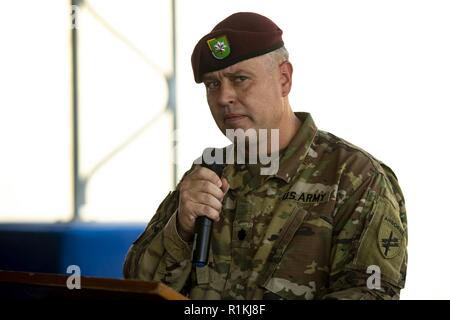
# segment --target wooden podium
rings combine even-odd
[[[81,289],[69,289],[67,286],[67,280],[70,275],[42,273],[7,271],[0,271],[0,298],[19,300],[86,300],[123,300],[127,301],[148,300],[188,300],[186,297],[160,282],[152,282],[89,277],[81,277],[80,283]]]

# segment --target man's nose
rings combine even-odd
[[[236,92],[234,87],[230,81],[223,81],[220,88],[219,100],[219,104],[222,106],[226,106],[234,104],[234,103],[236,99]]]

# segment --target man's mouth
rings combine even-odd
[[[247,116],[240,114],[227,114],[226,116],[225,114],[224,121],[227,123],[232,123],[237,122],[243,119],[247,118]]]

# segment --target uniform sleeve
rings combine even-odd
[[[192,243],[188,243],[183,240],[178,233],[177,228],[177,211],[179,196],[178,186],[177,189],[169,194],[162,202],[145,230],[132,245],[128,251],[123,268],[124,277],[128,279],[136,279],[148,281],[160,281],[166,284],[175,290],[181,292],[186,285],[192,268],[190,259],[192,248]]]
[[[328,291],[321,297],[325,299],[350,299],[354,300],[377,299],[399,299],[401,290],[405,284],[407,260],[407,228],[406,213],[403,196],[396,177],[389,168],[385,166],[385,172],[377,172],[359,186],[355,192],[348,197],[337,211],[335,218],[331,259],[330,281]]]

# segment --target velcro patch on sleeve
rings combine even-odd
[[[398,284],[401,279],[401,270],[406,254],[406,245],[407,247],[406,233],[401,222],[399,208],[393,205],[392,202],[383,197],[378,197],[374,206],[371,219],[362,234],[353,264],[354,267],[365,270],[369,266],[374,265],[379,267],[384,278],[394,284]]]
[[[386,259],[390,259],[395,257],[401,252],[402,244],[405,238],[403,229],[398,222],[396,222],[391,216],[384,215],[381,222],[378,233],[378,246],[381,253]]]

